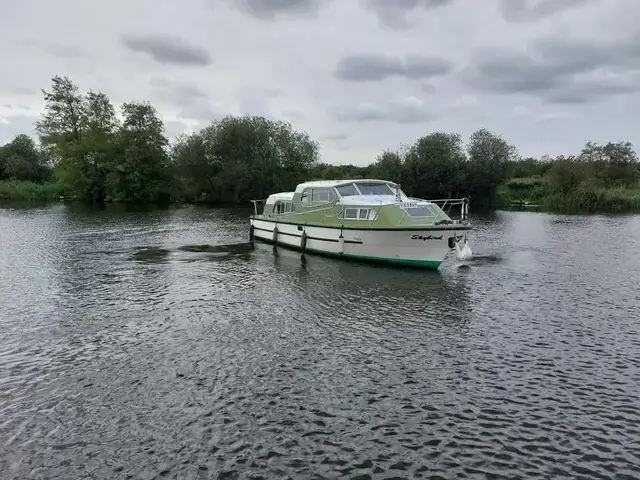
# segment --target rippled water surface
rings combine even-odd
[[[369,266],[300,254],[264,245],[248,246],[247,210],[180,208],[141,212],[91,211],[58,204],[49,208],[0,208],[0,479],[302,478],[439,478],[640,479],[640,216],[564,216],[536,213],[501,212],[476,220],[470,243],[476,257],[463,266],[452,257],[436,272]]]

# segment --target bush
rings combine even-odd
[[[5,200],[24,200],[47,201],[54,201],[68,194],[67,189],[59,183],[36,183],[29,181],[12,180],[0,182],[0,199]]]

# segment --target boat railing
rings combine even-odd
[[[465,197],[461,198],[437,199],[428,199],[410,198],[411,201],[426,201],[438,205],[441,211],[445,213],[450,219],[462,222],[467,222],[469,217],[469,198]],[[459,206],[459,216],[456,217],[452,216],[452,209],[457,210]],[[436,216],[436,221],[438,220]]]
[[[253,203],[254,209],[254,215],[260,215],[263,213],[265,202],[266,204],[267,199],[255,199],[250,201]]]

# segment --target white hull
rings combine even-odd
[[[251,218],[254,238],[276,244],[318,253],[347,258],[417,266],[436,269],[453,248],[449,240],[450,236],[459,239],[466,234],[470,227],[450,225],[427,228],[382,230],[366,229],[345,229],[316,226],[306,226]],[[303,241],[303,231],[307,238]],[[277,235],[273,232],[277,226]]]

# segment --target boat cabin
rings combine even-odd
[[[440,221],[451,222],[450,218],[437,204],[430,201],[408,197],[395,182],[372,179],[349,179],[347,180],[332,180],[312,181],[299,184],[293,192],[284,192],[272,194],[264,201],[263,216],[270,218],[281,218],[284,222],[288,218],[292,220],[326,223],[331,217],[335,221],[362,221],[373,222],[380,219],[381,214],[386,212],[387,220],[395,223],[395,217],[399,217],[398,222],[410,222],[431,223]],[[258,212],[256,203],[256,216]]]

